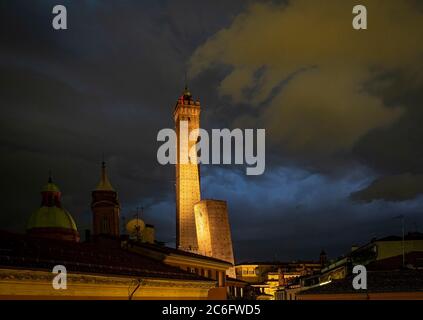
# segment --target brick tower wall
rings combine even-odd
[[[219,200],[202,200],[195,205],[195,216],[197,228],[197,233],[199,248],[199,253],[208,256],[229,262],[234,264],[234,259],[233,250],[230,227],[226,202]]]
[[[184,158],[188,159],[189,150],[197,141],[191,141],[187,143],[183,136],[181,136],[181,121],[188,121],[188,135],[192,130],[200,128],[200,106],[199,102],[195,102],[190,99],[186,101],[182,96],[177,103],[174,114],[174,118],[177,136],[177,154],[176,175],[176,234],[177,248],[186,251],[197,253],[198,248],[196,232],[194,209],[194,204],[201,200],[200,189],[200,180],[198,166],[196,163],[181,163]],[[181,144],[181,138],[183,143]]]

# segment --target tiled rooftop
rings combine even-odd
[[[17,268],[40,269],[52,270],[53,266],[61,264],[66,266],[67,270],[72,272],[107,275],[132,276],[165,279],[198,280],[209,281],[210,280],[165,264],[145,256],[127,251],[121,248],[118,240],[114,243],[105,241],[82,243],[45,239],[40,239],[30,238],[25,235],[11,233],[0,231],[0,268]]]
[[[185,256],[194,258],[198,259],[207,260],[224,264],[232,265],[229,262],[214,258],[193,253],[184,251],[169,247],[152,244],[144,243],[140,244],[132,242],[132,245],[141,247],[147,249],[168,254],[172,254]]]
[[[372,293],[407,292],[423,292],[423,270],[399,270],[395,271],[368,271],[367,276],[367,280],[368,288],[367,292]],[[301,295],[314,294],[330,294],[353,293],[362,293],[367,291],[365,290],[356,291],[352,286],[353,276],[350,276],[345,279],[332,281],[330,284],[324,285],[306,290],[300,293]]]

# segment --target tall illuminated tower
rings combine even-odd
[[[189,156],[189,151],[196,143],[196,141],[189,141],[188,136],[194,129],[199,129],[200,125],[200,103],[194,99],[186,86],[183,93],[178,99],[174,112],[174,118],[177,136],[176,192],[176,242],[177,248],[182,250],[196,253],[198,248],[194,209],[194,205],[201,200],[200,189],[200,184],[199,167],[196,163],[196,155]]]

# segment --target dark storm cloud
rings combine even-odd
[[[419,70],[417,67],[415,73],[407,77],[389,74],[384,76],[384,80],[375,88],[372,84],[368,84],[372,93],[382,96],[389,103],[401,103],[406,111],[400,119],[389,127],[373,130],[360,139],[354,148],[353,152],[357,159],[386,176],[375,181],[361,192],[354,194],[353,198],[358,200],[369,201],[373,199],[384,199],[388,201],[400,201],[414,198],[423,192],[422,176],[423,170],[423,149],[422,145],[423,137],[423,102],[422,85],[418,78]]]
[[[252,127],[258,126],[266,128],[268,133],[268,147],[281,165],[293,164],[306,166],[316,171],[331,174],[342,171],[346,174],[359,162],[374,169],[378,175],[398,173],[421,173],[423,161],[421,143],[423,136],[421,121],[422,117],[423,59],[423,48],[420,40],[423,30],[421,5],[414,1],[383,1],[375,0],[362,2],[373,15],[369,18],[374,26],[363,32],[356,32],[351,26],[351,9],[356,2],[329,0],[318,2],[296,0],[283,4],[255,3],[236,18],[230,27],[222,29],[196,50],[191,59],[191,68],[194,74],[200,74],[216,65],[225,66],[230,70],[219,84],[218,91],[220,96],[229,98],[239,113],[234,119],[233,126]],[[244,112],[251,109],[256,112]],[[393,15],[399,19],[392,20]]]
[[[374,181],[366,188],[352,194],[352,199],[359,201],[370,202],[374,200],[399,201],[411,200],[423,194],[423,175],[419,175],[403,174],[404,175],[389,176],[385,176]]]
[[[354,169],[346,176],[334,179],[323,174],[313,173],[300,168],[291,167],[269,169],[263,177],[250,179],[241,173],[225,168],[215,170],[203,180],[203,190],[204,197],[223,199],[228,199],[228,206],[231,214],[230,219],[236,258],[238,262],[247,260],[300,259],[316,259],[323,248],[332,258],[349,251],[352,244],[364,244],[374,237],[382,237],[387,234],[398,234],[402,227],[393,218],[402,212],[406,217],[407,229],[413,231],[423,225],[421,210],[423,203],[423,197],[410,201],[395,203],[387,203],[383,201],[376,201],[368,204],[356,203],[348,199],[350,193],[370,183],[375,177],[365,168]]]
[[[408,172],[417,174],[423,172],[423,150],[422,146],[423,136],[423,127],[421,124],[423,121],[423,100],[422,87],[413,88],[413,85],[410,79],[404,79],[399,84],[397,80],[393,83],[389,82],[379,90],[379,94],[382,94],[390,98],[390,100],[399,101],[405,106],[406,112],[397,122],[386,128],[371,131],[358,142],[354,149],[354,151],[361,160],[383,172],[400,174]]]
[[[23,229],[29,215],[40,203],[38,191],[46,181],[48,170],[52,169],[54,178],[64,193],[64,204],[76,218],[81,230],[90,226],[90,193],[99,179],[99,163],[104,152],[113,184],[119,192],[125,214],[130,215],[140,203],[155,208],[172,197],[174,174],[172,167],[159,167],[156,160],[156,135],[159,129],[173,126],[172,119],[173,106],[183,86],[185,65],[190,53],[198,44],[224,25],[242,8],[242,1],[205,3],[201,4],[195,1],[124,1],[63,1],[68,10],[68,31],[54,31],[51,26],[51,9],[58,1],[11,1],[2,2],[0,68],[0,93],[2,109],[1,126],[1,187],[5,199],[12,199],[1,218],[2,228]],[[157,214],[149,221],[163,226],[161,218],[168,213],[153,211]],[[167,233],[175,233],[171,225],[165,224]]]

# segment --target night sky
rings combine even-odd
[[[158,130],[173,127],[172,113],[177,98],[183,90],[186,70],[191,91],[202,103],[202,128],[266,128],[266,170],[263,176],[246,176],[244,166],[205,166],[201,168],[203,198],[227,199],[236,260],[268,260],[317,259],[322,248],[333,258],[348,251],[353,244],[364,244],[372,238],[401,233],[401,223],[393,217],[404,214],[407,231],[423,230],[423,2],[415,0],[377,0],[361,1],[369,10],[369,30],[356,32],[352,27],[352,8],[358,1],[326,0],[256,1],[181,1],[61,0],[15,1],[0,0],[0,60],[0,161],[1,229],[24,232],[29,215],[40,206],[40,189],[47,181],[49,169],[63,194],[63,205],[74,216],[81,234],[91,225],[91,192],[99,181],[101,160],[104,153],[111,182],[120,195],[123,216],[132,217],[137,206],[145,206],[144,220],[156,226],[157,238],[172,246],[175,242],[174,166],[159,166],[155,155],[160,144],[156,139]],[[56,31],[51,27],[52,7],[63,3],[68,9],[68,30]]]

